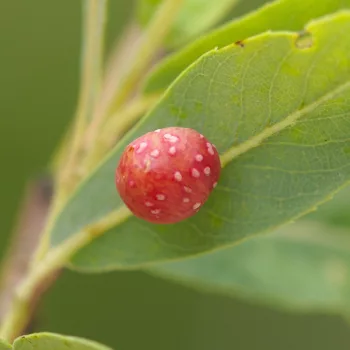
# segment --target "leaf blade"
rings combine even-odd
[[[219,184],[209,200],[194,218],[172,226],[151,225],[133,217],[97,239],[78,254],[73,261],[74,266],[92,271],[98,271],[119,268],[133,268],[168,260],[179,259],[237,243],[244,238],[270,230],[304,214],[325,200],[349,181],[350,162],[349,155],[345,150],[349,142],[348,101],[350,92],[347,85],[349,76],[347,53],[350,48],[350,42],[345,39],[338,43],[335,39],[350,26],[350,13],[345,12],[316,21],[308,27],[315,44],[310,48],[302,50],[295,46],[296,33],[267,33],[248,40],[245,47],[235,46],[208,53],[181,76],[151,113],[136,126],[104,161],[97,170],[80,189],[62,213],[52,235],[52,244],[56,245],[81,228],[122,205],[120,198],[116,197],[112,180],[116,163],[124,147],[128,142],[147,131],[171,125],[188,126],[199,130],[217,145],[221,154],[243,144],[270,127],[286,120],[289,115],[300,115],[299,109],[308,113],[286,124],[284,130],[278,129],[257,147],[252,147],[225,166]],[[337,67],[325,72],[325,67]]]
[[[184,0],[181,11],[180,12],[167,39],[167,46],[173,48],[181,45],[187,42],[197,35],[198,35],[205,31],[216,23],[220,21],[221,18],[225,16],[228,11],[240,1],[238,0],[221,0],[214,3],[212,2],[204,2],[200,0]],[[153,13],[154,13],[162,0],[141,0],[138,2],[137,13],[141,25],[146,26]]]
[[[309,214],[308,217],[311,220],[325,223],[333,226],[337,228],[348,229],[350,228],[349,204],[350,200],[350,186],[349,186],[338,193],[336,197],[326,204],[322,206],[316,211]]]
[[[5,350],[12,349],[12,347],[9,343],[4,340],[0,339],[0,350]]]
[[[17,338],[14,342],[13,347],[14,350],[60,350],[63,348],[68,348],[72,350],[112,350],[112,349],[96,342],[77,337],[67,336],[51,333],[36,333]]]
[[[348,269],[350,261],[350,242],[348,230],[336,230],[331,226],[310,221],[301,221],[278,230],[272,234],[254,238],[237,246],[193,259],[159,265],[149,270],[151,274],[201,290],[245,299],[292,311],[323,311],[341,313],[350,306],[350,301],[348,297],[350,288],[350,275]]]
[[[337,196],[314,212],[296,223],[282,228],[265,237],[257,237],[238,246],[198,258],[185,260],[178,263],[168,263],[151,268],[148,272],[152,274],[196,289],[202,292],[208,292],[246,299],[251,302],[258,302],[295,312],[320,311],[334,312],[344,314],[343,310],[348,310],[350,302],[346,285],[350,286],[348,269],[350,253],[349,224],[349,202],[350,186],[340,192]]]
[[[156,66],[144,83],[144,92],[148,94],[157,91],[162,91],[185,69],[202,55],[216,47],[220,48],[242,40],[268,30],[272,30],[276,31],[281,30],[302,30],[307,22],[313,19],[333,12],[342,9],[350,8],[350,2],[347,0],[324,0],[320,1],[312,0],[305,1],[301,0],[282,0],[272,2],[265,5],[256,11],[233,21],[215,30],[210,34],[203,38],[201,38],[189,45],[179,52],[169,56]],[[291,9],[293,9],[293,16],[290,16]]]

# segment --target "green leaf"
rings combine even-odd
[[[349,64],[350,38],[342,34],[350,30],[350,13],[344,12],[312,23],[307,29],[312,37],[313,47],[300,49],[299,36],[293,33],[266,33],[247,40],[244,47],[235,45],[206,54],[188,69],[167,92],[159,103],[122,141],[103,161],[93,174],[83,183],[60,214],[52,230],[51,245],[56,246],[86,226],[123,207],[123,203],[116,193],[114,182],[115,167],[124,148],[130,141],[150,130],[173,125],[195,128],[208,137],[218,148],[225,166],[219,183],[208,201],[194,217],[174,225],[154,225],[131,216],[121,224],[97,238],[79,252],[73,260],[73,266],[82,270],[95,271],[140,267],[148,264],[183,258],[231,245],[260,233],[272,230],[306,213],[327,199],[350,180],[349,124],[350,104],[350,68]]]
[[[318,210],[308,215],[308,219],[323,222],[332,225],[336,227],[341,227],[346,228],[350,230],[350,210],[349,206],[350,200],[350,186],[341,191],[336,195],[334,199],[321,206]]]
[[[202,55],[216,47],[221,48],[236,42],[261,33],[268,30],[302,30],[307,22],[315,18],[331,13],[340,9],[349,8],[350,4],[350,0],[280,0],[268,4],[256,11],[241,18],[234,20],[228,24],[199,39],[182,50],[168,57],[158,64],[145,83],[144,88],[144,93],[151,93],[157,91],[161,91],[168,87],[181,72]]]
[[[12,348],[12,346],[8,343],[5,341],[1,339],[0,340],[0,350],[7,350]]]
[[[191,0],[182,0],[183,4],[179,14],[167,39],[167,45],[170,47],[174,47],[179,46],[185,43],[195,36],[200,34],[220,21],[227,13],[239,0],[219,0],[215,1]],[[138,0],[137,14],[140,22],[145,27],[162,1],[163,0]]]
[[[96,342],[91,341],[80,338],[49,333],[38,333],[20,337],[14,341],[13,348],[15,350],[60,350],[64,349],[75,350],[112,350],[111,348],[107,347]]]
[[[202,290],[244,298],[294,310],[324,310],[341,313],[344,309],[349,311],[350,303],[350,272],[348,268],[350,256],[350,234],[349,208],[350,186],[338,193],[335,198],[323,205],[316,211],[307,215],[306,220],[301,220],[295,224],[284,227],[267,236],[255,238],[235,247],[194,259],[190,259],[177,263],[167,263],[151,269],[150,273]]]
[[[152,269],[151,273],[203,290],[235,296],[297,311],[313,310],[337,312],[341,313],[344,309],[349,310],[350,304],[350,241],[349,230],[342,230],[314,222],[301,222],[283,228],[271,234],[251,239],[237,246],[193,259],[189,259],[179,262],[163,264]]]

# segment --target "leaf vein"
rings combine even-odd
[[[339,95],[345,91],[350,88],[350,81],[347,81],[336,88],[332,91],[324,95],[309,105],[301,109],[294,112],[281,121],[271,126],[264,129],[263,131],[238,145],[233,147],[228,150],[221,156],[221,160],[223,167],[235,158],[260,145],[263,141],[287,128],[291,126],[306,114],[311,112],[324,103]]]
[[[262,170],[283,172],[291,174],[317,174],[328,173],[337,172],[346,168],[350,166],[350,163],[346,163],[348,164],[343,165],[340,167],[329,169],[320,169],[300,170],[291,170],[268,166],[262,166],[258,165],[246,164],[242,165],[242,167],[251,169],[255,169]]]

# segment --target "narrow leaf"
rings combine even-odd
[[[350,307],[350,239],[349,230],[338,230],[331,226],[314,222],[302,221],[279,230],[271,234],[255,238],[234,247],[193,259],[189,259],[179,262],[169,263],[155,267],[149,272],[206,291],[215,292],[270,304],[271,305],[301,311],[314,310],[336,312],[340,313]]]
[[[20,337],[14,341],[13,348],[15,350],[60,350],[64,349],[75,350],[113,350],[110,348],[105,346],[98,343],[80,338],[49,333],[38,333]]]
[[[188,69],[167,92],[161,101],[122,141],[105,159],[73,196],[58,218],[52,232],[52,245],[57,245],[86,226],[123,207],[123,203],[116,193],[114,182],[115,167],[124,148],[130,141],[148,131],[167,126],[176,125],[197,129],[217,146],[225,166],[219,183],[208,201],[194,217],[174,225],[153,225],[133,217],[96,239],[76,256],[73,262],[75,267],[91,271],[111,270],[117,268],[133,268],[152,263],[183,258],[231,245],[254,235],[271,230],[304,214],[327,199],[350,180],[349,124],[350,106],[350,68],[349,63],[350,39],[342,34],[350,30],[350,13],[344,12],[312,23],[307,29],[313,44],[308,48],[299,45],[299,35],[292,33],[266,33],[247,40],[244,47],[235,45],[206,54]]]
[[[181,11],[180,12],[167,39],[167,45],[170,47],[175,47],[181,45],[210,28],[222,19],[227,13],[239,0],[219,0],[215,1],[191,0],[184,0]],[[142,25],[146,26],[148,22],[153,15],[162,0],[139,0],[137,10],[138,17]]]
[[[216,48],[221,48],[237,41],[244,41],[244,39],[268,30],[302,30],[306,23],[314,18],[320,17],[338,10],[350,7],[350,0],[279,0],[263,6],[262,8],[241,18],[234,20],[228,24],[199,39],[182,50],[171,55],[160,63],[150,75],[145,83],[144,88],[145,93],[149,93],[163,90],[185,69],[193,62],[208,51]]]

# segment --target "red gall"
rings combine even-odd
[[[121,198],[134,215],[147,221],[160,224],[170,224],[178,222],[190,217],[197,213],[206,201],[219,180],[221,168],[219,155],[214,145],[198,132],[190,128],[170,127],[149,132],[133,141],[127,146],[122,155],[116,170],[116,186]]]

